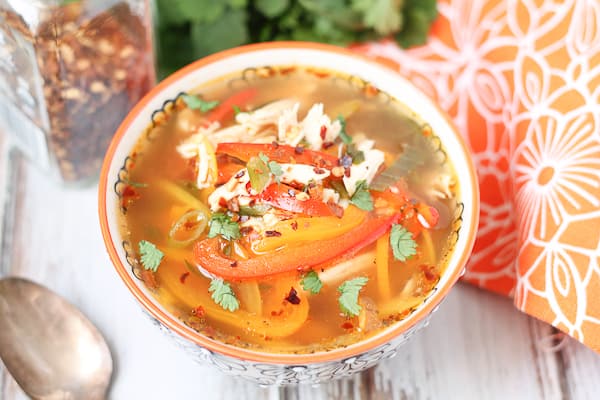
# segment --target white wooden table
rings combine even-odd
[[[220,373],[210,367],[195,364],[176,348],[142,316],[136,303],[119,280],[104,250],[97,218],[97,187],[81,190],[63,189],[48,181],[43,174],[18,158],[8,156],[8,138],[0,132],[0,275],[19,275],[42,283],[61,294],[87,314],[106,336],[115,361],[115,370],[109,398],[114,400],[195,399],[330,399],[600,399],[600,356],[571,339],[556,341],[552,328],[517,311],[509,300],[463,284],[454,288],[427,328],[404,347],[398,356],[359,376],[315,387],[263,388]],[[0,400],[27,399],[0,364]],[[559,349],[551,350],[559,342]]]

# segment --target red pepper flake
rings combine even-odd
[[[296,146],[294,150],[296,154],[300,155],[304,153],[304,147],[300,146]]]
[[[242,235],[246,235],[250,234],[253,230],[253,227],[251,226],[242,226],[244,227],[240,227],[240,234]]]
[[[271,316],[275,316],[274,317],[283,315],[284,311],[285,310],[281,309],[277,311],[274,311],[276,310],[271,311]]]
[[[182,274],[179,279],[181,283],[181,284],[185,284],[186,279],[187,279],[190,274],[190,272],[186,272]]]
[[[264,338],[265,341],[270,341],[273,339],[269,336],[265,335]]]
[[[324,125],[322,125],[320,129],[320,136],[322,140],[325,140],[327,131],[327,127]]]
[[[198,317],[204,317],[205,315],[205,311],[203,307],[201,306],[199,306],[191,310],[192,315],[194,315]]]
[[[226,199],[222,197],[219,200],[218,205],[219,203],[219,207],[227,209],[228,203]]]
[[[251,194],[252,186],[251,187],[251,182],[247,182],[246,186],[245,187],[246,190],[248,194]]]
[[[421,265],[420,268],[424,274],[425,278],[429,281],[435,281],[439,279],[439,274],[436,270],[435,266]]]
[[[334,142],[328,141],[329,142],[324,142],[322,145],[323,149],[326,149],[324,150],[331,148],[334,144]]]
[[[234,197],[229,201],[227,205],[227,209],[232,212],[237,213],[240,211],[240,206],[239,201],[237,197]]]
[[[298,228],[298,223],[297,221],[294,221],[291,223],[291,227],[295,232]]]
[[[273,148],[275,149],[279,148],[279,143],[277,141],[273,141],[272,144]]]
[[[344,176],[349,177],[351,176],[351,168],[347,167],[345,167],[344,170]]]
[[[313,170],[315,173],[321,175],[319,174],[324,174],[325,172],[325,170],[321,168],[315,167]]]
[[[353,324],[349,321],[344,322],[341,326],[344,329],[350,330],[354,328]]]
[[[297,292],[292,286],[291,289],[288,295],[285,299],[287,301],[292,304],[296,305],[300,304],[301,300],[297,295]]]
[[[341,218],[343,217],[344,213],[344,208],[339,205],[332,200],[330,200],[327,204],[329,208],[336,217]]]
[[[251,207],[254,207],[256,205],[257,201],[256,199],[252,199],[250,200],[248,205]]]
[[[266,231],[265,232],[265,236],[268,237],[278,237],[282,236],[282,233],[278,231],[272,230],[268,230]]]
[[[238,262],[239,261],[235,260],[231,262],[230,265],[233,268],[237,267],[238,263]]]
[[[246,170],[244,169],[240,170],[234,177],[237,179],[238,179],[242,178],[245,174]]]

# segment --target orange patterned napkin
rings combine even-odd
[[[490,290],[514,297],[515,304],[519,309],[553,325],[600,353],[600,2],[596,0],[439,0],[439,15],[426,46],[403,51],[390,41],[365,45],[356,49],[394,66],[438,102],[451,116],[470,144],[478,171],[481,188],[481,220],[475,248],[465,279]]]

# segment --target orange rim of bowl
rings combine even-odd
[[[449,278],[446,285],[437,287],[425,303],[412,313],[408,322],[395,325],[372,337],[343,348],[309,354],[269,353],[235,347],[206,337],[184,325],[178,319],[157,307],[149,297],[134,280],[119,257],[109,228],[107,210],[107,197],[108,173],[119,144],[137,115],[146,107],[147,103],[169,85],[196,70],[213,63],[233,56],[262,50],[293,49],[318,50],[353,57],[377,66],[398,73],[390,66],[373,60],[344,48],[323,44],[308,42],[270,42],[243,46],[219,52],[194,62],[177,71],[161,82],[142,98],[127,115],[117,130],[106,153],[101,171],[99,183],[99,217],[104,243],[114,267],[129,290],[149,313],[172,331],[191,342],[214,352],[242,360],[287,365],[310,364],[337,361],[365,353],[390,341],[407,331],[432,312],[458,280],[472,251],[479,214],[479,194],[477,178],[472,160],[467,156],[469,168],[469,181],[472,188],[472,198],[471,223],[469,227],[460,226],[468,236],[466,244],[458,261],[457,267]],[[437,104],[433,102],[439,113],[446,121],[456,137],[464,154],[469,154],[468,148],[450,118]]]

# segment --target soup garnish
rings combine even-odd
[[[351,78],[335,73],[295,67],[262,69],[251,79],[220,80],[181,96],[156,117],[131,154],[121,196],[126,238],[137,245],[138,263],[135,270],[160,303],[189,326],[210,337],[233,345],[275,352],[315,352],[353,344],[406,317],[431,294],[445,268],[446,259],[453,246],[458,193],[454,171],[430,128],[399,103],[370,85],[354,85]]]

